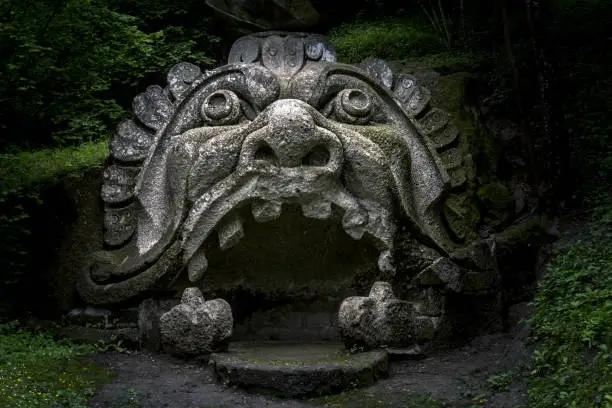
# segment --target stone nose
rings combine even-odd
[[[302,101],[294,100],[280,100],[271,105],[264,114],[267,118],[267,125],[250,134],[244,141],[241,152],[241,163],[246,164],[255,162],[264,163],[280,167],[297,167],[304,166],[325,167],[332,171],[338,170],[342,163],[342,144],[336,135],[327,129],[316,125],[313,115],[319,114]]]

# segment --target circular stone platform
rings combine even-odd
[[[386,350],[379,350],[348,355],[342,343],[305,343],[255,342],[253,343],[231,343],[228,353],[212,353],[210,360],[219,383],[229,386],[237,386],[252,392],[258,392],[284,398],[302,398],[333,394],[348,389],[372,385],[378,379],[388,376],[388,359]]]

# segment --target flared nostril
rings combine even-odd
[[[253,156],[253,160],[256,161],[266,162],[274,165],[278,165],[279,161],[277,156],[275,152],[270,145],[265,142],[262,142],[255,152]]]
[[[328,149],[323,145],[315,145],[302,159],[302,165],[307,166],[324,166],[328,164],[330,160],[330,153]]]

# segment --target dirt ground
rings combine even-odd
[[[129,353],[106,353],[92,357],[100,364],[113,370],[116,375],[115,380],[99,389],[92,408],[144,408],[281,407],[294,408],[322,406],[333,407],[395,407],[399,408],[444,406],[455,408],[489,407],[494,408],[518,408],[527,404],[526,384],[521,374],[526,370],[531,350],[525,342],[529,333],[529,327],[519,321],[531,313],[529,305],[524,303],[513,307],[510,312],[511,328],[508,332],[478,337],[463,347],[418,360],[391,362],[390,377],[370,387],[335,396],[313,400],[284,400],[252,394],[236,389],[230,389],[217,385],[210,366],[197,362],[187,362],[164,355],[141,351]],[[437,400],[442,404],[424,403],[425,395]]]

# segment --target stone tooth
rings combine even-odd
[[[390,249],[386,249],[381,252],[378,259],[378,267],[380,271],[391,276],[395,275],[395,267],[393,263],[393,256]]]
[[[316,200],[302,204],[302,211],[304,216],[309,218],[320,219],[327,219],[331,217],[332,212],[331,203],[327,201],[320,200]]]
[[[280,217],[282,210],[282,203],[275,201],[257,201],[252,204],[252,213],[255,221],[260,223],[269,221],[277,219]]]
[[[225,250],[230,248],[236,245],[244,236],[244,230],[242,225],[242,221],[239,217],[235,217],[224,223],[218,230],[219,245],[221,250]]]
[[[342,226],[349,236],[356,240],[361,239],[365,231],[367,225],[368,219],[368,214],[360,210],[351,209],[353,210],[347,210],[342,219]]]
[[[200,280],[206,271],[208,267],[208,261],[205,254],[203,249],[201,247],[194,255],[189,262],[187,267],[189,280],[192,282],[196,282]]]

